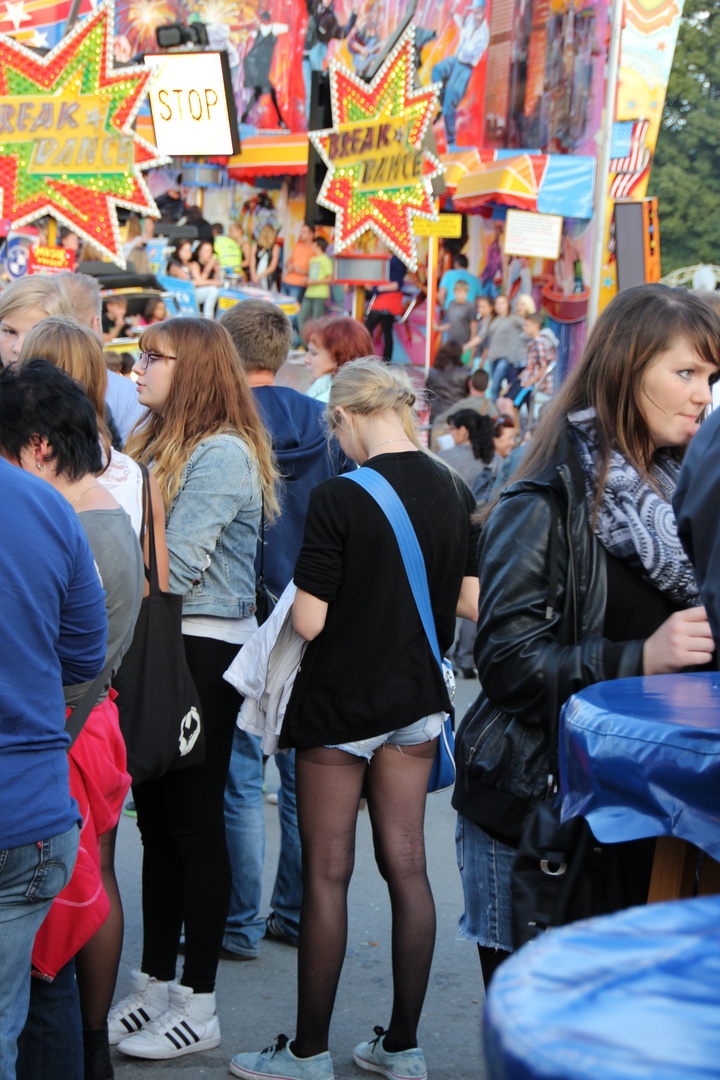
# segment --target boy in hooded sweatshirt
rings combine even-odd
[[[288,356],[294,333],[288,317],[273,303],[261,300],[246,300],[225,311],[220,320],[230,334],[242,362],[261,417],[269,433],[280,476],[280,515],[264,533],[263,574],[268,589],[278,597],[292,578],[300,549],[309,494],[317,484],[352,467],[335,442],[329,446],[323,423],[325,405],[289,387],[275,386],[275,376]],[[263,800],[262,755],[259,738],[236,728],[225,796],[226,831],[232,871],[232,895],[220,959],[251,960],[257,957],[260,938],[265,935],[297,945],[302,890],[301,879],[301,853],[295,802],[294,753],[275,757],[282,784],[279,799],[281,846],[277,876],[267,919],[260,917],[262,874],[265,846]],[[259,575],[261,535],[255,567]]]

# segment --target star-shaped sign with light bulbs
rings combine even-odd
[[[106,0],[84,19],[45,57],[40,57],[4,34],[0,35],[0,215],[16,226],[26,225],[48,214],[67,226],[121,267],[125,267],[117,216],[117,206],[158,217],[158,210],[140,171],[171,161],[133,131],[131,126],[147,92],[154,73],[144,66],[113,68],[114,0]]]
[[[408,27],[370,84],[364,82],[343,66],[333,61],[329,69],[333,128],[308,133],[328,168],[317,202],[336,212],[335,252],[341,251],[370,229],[413,271],[417,269],[417,253],[413,227],[413,217],[438,220],[437,208],[432,196],[431,180],[444,170],[438,159],[423,147],[424,136],[438,108],[440,85],[415,88],[414,26]]]

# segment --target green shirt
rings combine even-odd
[[[331,258],[324,254],[310,259],[308,271],[308,285],[305,292],[305,298],[311,299],[318,298],[329,298],[330,294],[330,287],[329,283],[318,285],[313,284],[313,282],[327,277],[331,277],[333,272],[333,262]]]
[[[218,235],[214,241],[214,251],[222,269],[232,273],[240,272],[242,260],[242,254],[239,245],[229,237],[222,235]]]

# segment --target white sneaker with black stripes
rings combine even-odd
[[[112,1008],[108,1017],[109,1044],[114,1046],[124,1039],[139,1032],[168,1009],[168,982],[162,982],[134,969],[131,973],[131,993]]]
[[[168,1006],[165,1012],[138,1033],[122,1040],[117,1047],[121,1053],[134,1057],[157,1060],[169,1059],[217,1047],[220,1042],[220,1027],[216,1012],[215,993],[198,994],[177,982],[170,982],[168,986]]]

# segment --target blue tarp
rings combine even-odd
[[[498,969],[490,986],[485,1014],[485,1044],[489,1080],[717,1080],[720,1075],[720,896],[640,907],[553,930],[525,946]]]

